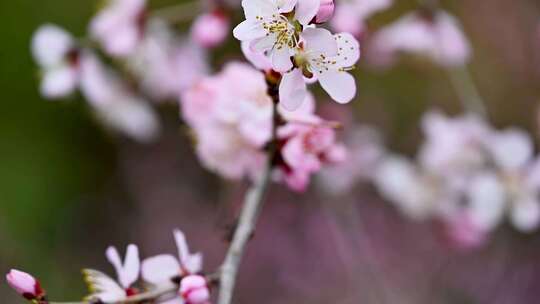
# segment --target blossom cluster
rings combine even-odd
[[[135,297],[145,296],[145,292],[154,290],[155,294],[148,298],[142,299],[153,303],[174,304],[210,304],[210,284],[205,276],[201,274],[202,268],[202,253],[190,253],[184,234],[179,230],[174,230],[174,237],[178,250],[178,257],[167,254],[158,255],[141,261],[137,245],[131,244],[127,246],[125,257],[122,259],[117,249],[111,246],[106,251],[107,260],[111,263],[116,272],[116,280],[102,272],[92,269],[84,269],[83,274],[90,291],[89,295],[84,298],[92,303],[122,303]],[[45,290],[41,288],[39,281],[29,274],[16,270],[11,270],[6,277],[9,284],[15,291],[28,300],[34,301],[38,303],[47,303]],[[136,285],[141,279],[143,284]]]
[[[466,114],[452,119],[436,111],[426,113],[422,121],[422,129],[426,138],[419,151],[416,163],[403,156],[387,153],[380,161],[373,180],[381,194],[395,205],[399,210],[412,219],[438,219],[447,225],[449,234],[464,245],[479,245],[485,240],[486,236],[498,226],[506,215],[515,228],[523,232],[531,232],[540,225],[540,158],[534,155],[534,146],[531,137],[523,130],[513,127],[502,130],[493,129],[485,119],[473,114]]]

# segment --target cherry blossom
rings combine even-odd
[[[278,137],[280,144],[280,160],[276,174],[276,178],[281,179],[287,184],[290,189],[300,192],[305,191],[309,183],[311,175],[321,170],[324,165],[335,164],[342,162],[346,159],[346,149],[342,144],[337,143],[335,130],[328,122],[323,120],[309,112],[303,117],[299,115],[295,111],[295,117],[288,119],[291,121],[278,129]]]
[[[45,291],[41,287],[39,282],[31,275],[27,273],[17,270],[13,269],[6,275],[6,279],[11,288],[13,288],[18,294],[22,296],[28,300],[39,300],[45,296]]]
[[[78,75],[77,52],[74,40],[71,35],[61,28],[55,25],[49,24],[44,24],[35,33],[32,39],[32,53],[35,59],[43,71],[43,76],[40,89],[41,94],[45,97],[51,99],[64,97],[70,94],[75,90],[78,83]]]
[[[190,254],[185,236],[182,231],[177,229],[173,231],[174,237],[178,251],[178,259],[169,254],[163,254],[148,258],[143,261],[141,272],[143,279],[147,282],[156,285],[175,286],[173,279],[180,277],[186,277],[192,275],[198,274],[202,269],[203,258],[201,253]]]
[[[106,251],[107,258],[114,267],[117,274],[118,282],[101,272],[96,270],[88,269],[83,270],[83,274],[91,292],[90,296],[87,296],[87,300],[98,300],[104,302],[119,302],[136,293],[135,289],[131,288],[132,284],[136,282],[139,276],[140,266],[139,252],[137,246],[131,244],[127,248],[126,255],[123,263],[119,254],[115,247],[109,247]]]
[[[334,0],[321,0],[320,3],[319,9],[315,17],[314,22],[314,23],[319,24],[324,23],[330,20],[334,14],[335,6]]]
[[[113,129],[118,130],[142,142],[148,142],[154,140],[159,133],[160,127],[157,117],[153,109],[149,106],[147,102],[135,94],[122,82],[120,78],[100,62],[95,55],[87,52],[81,55],[81,77],[80,82],[81,90],[83,94],[89,102],[100,120]]]
[[[186,304],[209,304],[210,293],[206,279],[202,276],[198,275],[190,275],[183,278],[180,283],[180,293]]]
[[[191,38],[202,47],[213,48],[223,43],[230,33],[229,17],[223,12],[219,10],[215,10],[215,11],[198,16],[191,27]]]
[[[365,31],[365,24],[367,19],[372,15],[388,8],[392,5],[393,0],[347,0],[343,1],[339,1],[336,7],[334,15],[330,23],[333,29],[339,32],[348,32],[358,37]]]
[[[343,33],[332,35],[328,30],[315,28],[307,28],[302,33],[302,42],[299,50],[294,58],[296,64],[299,68],[284,74],[280,86],[280,101],[284,107],[290,110],[295,110],[299,106],[306,94],[306,85],[302,75],[307,75],[318,80],[324,90],[336,101],[340,103],[346,103],[352,100],[356,93],[356,84],[353,76],[348,73],[360,57],[359,43],[351,34]]]
[[[141,88],[156,100],[160,101],[166,99],[177,99],[181,92],[188,88],[205,75],[208,74],[209,69],[205,50],[185,37],[175,37],[170,27],[160,20],[149,20],[147,26],[147,30],[145,35],[134,55],[129,58],[128,64],[133,73],[138,76]]]
[[[126,56],[132,54],[136,49],[142,37],[145,8],[146,4],[146,0],[108,0],[106,7],[95,16],[90,25],[90,32],[94,38],[98,40],[103,46],[107,53],[114,56]]]
[[[403,52],[426,56],[436,63],[445,67],[458,66],[466,64],[471,56],[471,48],[469,43],[464,34],[460,24],[453,16],[443,11],[439,11],[427,16],[425,14],[417,12],[407,14],[403,16],[398,20],[384,28],[375,34],[371,43],[370,57],[375,63],[386,65],[392,63],[399,52]]]
[[[233,29],[233,36],[239,40],[250,42],[250,47],[259,52],[267,52],[272,61],[273,70],[283,72],[290,70],[294,66],[289,58],[295,54],[295,50],[298,45],[298,35],[295,21],[302,26],[307,26],[317,14],[320,5],[319,0],[242,0],[242,6],[247,19]],[[288,18],[289,15],[294,16],[293,20]]]

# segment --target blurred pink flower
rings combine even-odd
[[[55,25],[50,24],[46,24],[39,27],[37,31],[33,35],[31,48],[33,56],[42,70],[43,74],[40,91],[43,96],[51,99],[64,97],[70,94],[76,89],[78,82],[78,74],[77,51],[72,36],[63,29]]]
[[[27,273],[17,270],[13,269],[6,275],[6,279],[11,288],[12,288],[20,295],[29,300],[40,299],[45,296],[45,292],[41,287],[39,282],[31,275]]]
[[[122,262],[119,254],[115,247],[111,247],[107,248],[106,253],[107,258],[114,267],[117,273],[118,283],[107,275],[97,270],[88,269],[82,270],[91,293],[91,294],[85,298],[88,300],[96,300],[104,302],[119,302],[138,292],[130,286],[138,280],[140,268],[139,250],[137,246],[130,244],[127,248],[126,254],[124,262]]]
[[[197,84],[182,94],[181,102],[183,117],[193,129],[197,142],[197,153],[203,164],[208,168],[228,178],[237,179],[247,176],[255,176],[263,166],[265,157],[262,148],[269,140],[271,135],[273,102],[267,93],[267,86],[262,73],[245,64],[239,63],[228,63],[221,73],[203,79]]]
[[[141,270],[142,278],[147,282],[155,285],[174,286],[173,279],[180,277],[184,277],[196,274],[202,270],[203,258],[201,253],[190,254],[185,236],[181,230],[177,229],[174,232],[175,243],[178,249],[178,259],[169,254],[163,254],[148,258],[143,261]]]
[[[208,73],[209,67],[207,62],[205,50],[185,38],[176,38],[170,28],[163,22],[159,20],[149,20],[146,33],[135,54],[129,58],[130,67],[139,78],[139,82],[143,90],[156,100],[171,99],[175,100],[179,97],[181,92],[191,86],[202,77]]]
[[[333,164],[341,162],[346,159],[346,150],[344,146],[336,142],[336,135],[334,129],[321,119],[314,117],[314,122],[308,122],[292,121],[283,126],[278,129],[278,138],[282,145],[280,151],[282,162],[278,164],[278,178],[282,178],[291,189],[300,192],[305,191],[309,183],[310,177],[313,173],[320,171],[325,164]]]
[[[334,0],[320,0],[320,4],[319,9],[315,17],[314,22],[318,24],[324,23],[330,20],[332,17],[334,13],[335,5]]]
[[[418,160],[422,167],[429,171],[439,174],[448,175],[465,173],[476,170],[486,164],[488,160],[484,147],[484,141],[491,129],[483,119],[473,114],[467,114],[457,117],[448,118],[436,110],[425,113],[422,119],[422,130],[425,137],[425,141],[421,146],[418,156]]]
[[[85,51],[81,56],[80,70],[81,68],[80,84],[82,93],[87,99],[100,120],[108,126],[114,129],[122,132],[141,142],[148,142],[154,140],[159,133],[160,127],[157,115],[147,102],[135,94],[122,82],[120,78],[100,62],[95,55]]]
[[[142,37],[146,0],[108,0],[107,5],[95,16],[90,25],[90,34],[101,43],[108,54],[115,56],[124,56],[131,55],[136,49]]]
[[[488,231],[484,230],[471,220],[468,214],[457,214],[457,216],[449,217],[444,221],[444,227],[446,235],[452,245],[458,249],[466,250],[473,249],[480,247],[486,243],[488,238]]]
[[[510,220],[515,228],[523,232],[529,232],[536,229],[540,223],[540,158],[533,155],[534,150],[532,139],[525,131],[514,128],[509,129],[497,132],[488,138],[488,148],[492,154],[494,162],[498,166],[500,178],[500,186],[504,187],[506,201],[508,205]]]
[[[185,301],[186,304],[209,304],[210,296],[210,291],[206,280],[203,276],[197,275],[190,275],[183,278],[180,283],[180,293]]]
[[[228,16],[224,13],[218,10],[212,12],[203,14],[197,17],[191,27],[191,37],[194,42],[198,43],[201,47],[212,48],[218,46],[224,42],[230,33],[230,25]]]
[[[382,65],[388,65],[392,64],[397,54],[402,52],[425,56],[442,66],[457,66],[466,64],[471,56],[471,47],[457,19],[443,11],[435,12],[432,16],[427,16],[421,13],[410,13],[403,16],[398,20],[375,33],[371,44],[368,58],[374,63]]]
[[[352,190],[356,183],[360,181],[370,181],[374,176],[378,163],[384,155],[384,148],[381,142],[380,136],[377,131],[370,127],[357,125],[355,126],[350,126],[346,129],[344,137],[344,144],[347,149],[347,156],[346,161],[336,165],[324,168],[319,175],[320,179],[320,183],[324,190],[334,195],[345,194]]]
[[[332,19],[330,24],[335,31],[342,32],[348,32],[358,37],[364,32],[367,19],[372,15],[388,8],[392,5],[393,0],[352,0],[348,1],[341,1],[337,3],[334,16]]]

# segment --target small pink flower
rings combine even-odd
[[[197,18],[194,22],[191,28],[191,36],[193,40],[203,47],[212,48],[218,46],[223,43],[229,34],[230,27],[229,18],[222,12],[217,10],[210,13],[206,13],[199,16]]]
[[[278,129],[278,137],[282,145],[280,150],[282,162],[278,164],[278,172],[289,187],[293,190],[301,192],[305,190],[308,186],[311,174],[318,172],[326,164],[338,163],[344,161],[346,157],[346,151],[343,145],[336,143],[336,137],[335,130],[324,121],[315,117],[313,122],[309,122],[293,121]]]
[[[186,304],[204,304],[209,303],[210,295],[210,291],[206,280],[203,276],[197,275],[190,275],[183,278],[180,283],[180,293],[186,302]]]
[[[451,66],[462,65],[468,62],[472,53],[470,45],[457,19],[445,12],[441,11],[433,14],[433,16],[426,16],[420,13],[410,13],[402,17],[397,21],[376,33],[371,44],[370,53],[370,59],[375,63],[381,65],[388,65],[392,63],[398,53],[402,52],[425,56],[442,66]]]
[[[7,283],[18,293],[25,298],[29,300],[33,300],[42,298],[45,294],[44,290],[40,286],[40,284],[34,277],[27,273],[13,269],[6,275]]]
[[[109,0],[108,4],[92,21],[90,25],[90,31],[93,37],[101,42],[106,52],[114,56],[124,56],[132,54],[138,46],[142,36],[146,0]]]
[[[315,17],[315,23],[319,24],[324,23],[330,20],[332,17],[334,13],[335,3],[334,5],[334,0],[321,0],[320,3],[319,9],[316,16]]]

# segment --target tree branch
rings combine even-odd
[[[247,243],[250,239],[255,229],[256,224],[263,205],[263,201],[264,195],[269,183],[272,169],[273,161],[276,151],[276,138],[277,128],[280,120],[277,111],[277,105],[279,101],[277,90],[277,80],[272,81],[267,74],[267,79],[269,86],[268,92],[274,101],[273,112],[273,116],[272,139],[268,150],[266,164],[261,174],[255,183],[248,191],[244,200],[244,205],[241,212],[238,224],[233,237],[232,241],[220,270],[220,290],[217,304],[231,304],[238,271]]]

